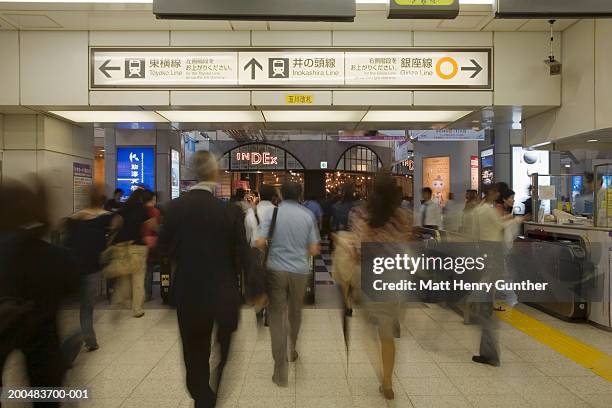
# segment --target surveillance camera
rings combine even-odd
[[[562,63],[558,61],[553,57],[551,58],[543,61],[549,67],[550,71],[550,75],[553,76],[561,75],[562,73],[562,67],[563,67]]]

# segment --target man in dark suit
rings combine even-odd
[[[210,376],[209,358],[213,325],[217,326],[217,341],[221,347],[221,361],[217,369],[217,379],[220,384],[223,369],[229,353],[232,333],[237,329],[241,299],[238,286],[236,260],[246,263],[249,247],[246,239],[243,213],[237,206],[219,201],[213,194],[218,174],[217,160],[210,152],[199,152],[194,156],[193,164],[199,183],[188,192],[170,203],[159,237],[159,249],[176,261],[177,271],[174,281],[178,321],[182,340],[188,390],[195,401],[195,408],[215,407],[216,396],[209,384]]]

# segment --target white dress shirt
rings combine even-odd
[[[249,208],[247,212],[245,218],[245,226],[246,236],[247,240],[252,247],[255,247],[258,227],[259,224],[253,208]],[[275,207],[270,201],[260,201],[257,206],[257,215],[260,221],[264,219],[267,216],[268,212],[273,211]]]

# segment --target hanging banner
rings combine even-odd
[[[362,87],[386,87],[408,89],[492,89],[492,52],[490,48],[472,49],[433,49],[415,48],[363,51],[329,49],[287,50],[262,49],[235,50],[167,48],[91,48],[90,65],[90,89],[116,88],[160,88],[169,89],[182,88],[299,87],[311,88]]]
[[[455,19],[459,14],[459,0],[390,0],[388,11],[388,19]]]
[[[485,141],[485,130],[475,131],[470,129],[468,130],[460,130],[452,129],[450,130],[413,130],[409,131],[410,139],[417,139],[420,141]]]

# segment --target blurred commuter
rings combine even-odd
[[[246,214],[247,211],[252,207],[247,200],[247,197],[246,190],[242,188],[238,188],[236,191],[235,195],[232,199],[231,201],[235,204]]]
[[[30,386],[44,388],[61,387],[68,365],[61,351],[57,315],[63,300],[78,289],[79,273],[68,251],[45,242],[42,238],[49,227],[47,195],[39,184],[34,192],[22,184],[5,180],[0,188],[0,389],[2,385],[2,371],[7,357],[15,350],[20,350],[25,355],[25,366]],[[33,407],[59,407],[60,403],[46,402],[35,402]]]
[[[245,217],[245,227],[247,240],[252,247],[256,247],[256,238],[258,229],[262,219],[264,219],[274,210],[275,206],[273,202],[278,195],[276,188],[270,185],[262,185],[260,193],[260,200],[256,207],[249,209]]]
[[[465,200],[465,205],[463,211],[461,223],[461,227],[460,232],[468,236],[473,236],[472,228],[474,223],[473,217],[473,213],[474,209],[478,206],[480,202],[477,190],[470,189],[466,191]]]
[[[484,200],[474,211],[472,232],[475,239],[494,248],[498,247],[500,255],[502,254],[502,244],[504,240],[505,229],[513,222],[509,217],[504,217],[496,206],[501,196],[499,187],[506,195],[510,188],[499,183],[487,189]],[[487,293],[476,299],[476,318],[481,327],[480,354],[472,357],[474,362],[496,366],[500,366],[500,350],[497,329],[497,320],[493,313],[494,309],[494,293]],[[488,267],[485,273],[488,281],[494,281],[502,276],[504,266],[503,257],[489,256]]]
[[[100,187],[92,187],[90,194],[90,203],[87,208],[72,215],[65,222],[65,228],[66,238],[63,244],[70,249],[81,275],[80,296],[80,320],[81,332],[64,342],[66,352],[70,361],[74,360],[78,354],[83,343],[88,351],[94,351],[99,348],[93,324],[93,314],[96,297],[100,292],[101,282],[101,274],[100,255],[106,247],[107,241],[107,235],[110,229],[113,214],[103,209],[105,200]]]
[[[504,274],[503,278],[508,282],[512,282],[514,275],[509,262],[508,257],[513,247],[514,242],[520,232],[520,227],[523,217],[514,217],[515,192],[507,188],[500,196],[497,202],[497,208],[504,220],[504,235],[503,239],[502,252],[504,256]],[[506,290],[502,293],[496,292],[497,299],[503,299],[509,306],[514,307],[518,302],[517,294],[511,290]],[[498,306],[494,309],[500,311],[506,311],[502,306]]]
[[[575,215],[582,215],[590,217],[593,217],[594,211],[594,207],[595,181],[594,174],[590,172],[586,172],[584,175],[584,183],[583,192],[576,197],[574,207],[575,205]]]
[[[332,231],[332,227],[331,222],[333,214],[334,207],[340,197],[334,193],[328,193],[326,198],[322,205],[323,213],[321,236],[322,238],[325,237],[329,238],[329,236]]]
[[[419,215],[419,226],[430,229],[439,229],[442,225],[442,211],[439,205],[432,200],[433,192],[431,188],[426,187],[421,190],[422,196],[422,202]]]
[[[454,197],[454,193],[449,193],[447,201],[443,210],[443,219],[444,229],[448,231],[455,232],[459,232],[461,227],[462,217],[462,209],[460,204],[455,201]]]
[[[365,206],[357,208],[351,218],[351,229],[354,235],[354,246],[358,259],[360,255],[361,243],[388,243],[392,244],[407,243],[413,241],[413,222],[407,213],[399,208],[398,197],[394,179],[388,175],[378,175],[374,182],[374,188]],[[402,306],[400,302],[375,302],[367,301],[366,310],[370,322],[374,323],[377,328],[381,346],[381,350],[383,370],[382,383],[380,390],[386,399],[390,400],[394,399],[393,382],[392,384],[395,359],[395,344],[394,339],[400,337],[400,322],[402,318]]]
[[[317,194],[310,194],[309,196],[303,204],[307,208],[311,211],[316,221],[319,230],[321,230],[323,221],[323,210],[317,198]]]
[[[123,205],[121,201],[122,195],[123,197],[124,192],[122,189],[118,188],[116,189],[115,189],[113,193],[113,197],[107,201],[104,205],[104,209],[107,211],[116,213],[117,212],[121,209]]]
[[[145,278],[147,267],[148,248],[145,243],[143,233],[146,229],[157,231],[159,227],[157,220],[150,216],[145,203],[146,194],[144,189],[137,189],[130,196],[113,220],[113,229],[117,232],[112,241],[113,245],[122,244],[129,257],[129,262],[123,266],[127,270],[118,277],[113,289],[113,304],[123,304],[131,298],[133,316],[137,318],[144,316],[145,284]]]
[[[412,197],[406,196],[404,196],[401,203],[401,208],[405,210],[412,211],[413,207],[413,202]]]
[[[263,217],[257,236],[257,246],[263,249],[268,245],[269,254],[267,260],[268,275],[269,321],[272,344],[272,352],[275,364],[272,381],[279,386],[284,387],[288,385],[288,362],[294,362],[298,357],[296,346],[301,323],[303,303],[310,270],[309,257],[319,254],[319,233],[311,213],[298,202],[302,192],[301,184],[285,180],[281,187],[282,201],[277,209]],[[289,336],[289,352],[287,345]]]
[[[216,341],[220,344],[221,356],[215,379],[218,386],[230,351],[232,333],[237,329],[241,300],[237,278],[236,257],[244,264],[248,264],[248,245],[245,234],[244,214],[236,205],[228,205],[213,196],[218,174],[217,159],[210,152],[200,151],[194,155],[193,164],[198,182],[191,190],[171,202],[166,213],[158,241],[160,253],[170,257],[177,263],[177,273],[174,281],[178,320],[185,362],[187,387],[198,408],[215,406],[216,396],[210,385],[210,368],[209,364],[213,326],[216,326]]]
[[[149,224],[145,223],[143,229],[144,241],[148,249],[147,268],[145,278],[145,300],[150,301],[153,297],[153,274],[155,269],[155,265],[159,263],[159,258],[156,253],[156,248],[158,237],[158,227],[161,223],[161,211],[157,208],[158,198],[158,194],[149,190],[145,190],[144,198],[146,211],[149,218],[155,220],[155,223]]]
[[[349,216],[351,211],[355,206],[355,185],[351,182],[347,182],[342,186],[341,199],[333,206],[332,219],[332,230],[336,232],[344,230],[348,230],[349,222]]]

